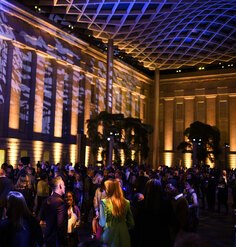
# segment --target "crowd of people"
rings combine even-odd
[[[157,246],[170,247],[177,247],[184,246],[192,240],[200,244],[195,246],[208,246],[197,233],[199,221],[199,208],[211,211],[216,211],[221,214],[228,214],[229,209],[228,200],[228,191],[232,192],[233,203],[232,207],[236,209],[236,179],[234,170],[221,170],[205,166],[189,168],[160,166],[155,170],[146,165],[138,165],[133,163],[123,166],[118,165],[102,166],[86,166],[79,164],[51,164],[47,162],[38,162],[34,168],[31,164],[24,164],[20,162],[15,169],[7,163],[2,164],[0,171],[0,246],[25,246],[67,247],[86,246],[131,247],[153,246],[153,243],[161,243]],[[88,225],[91,236],[89,241],[81,241],[79,230]]]

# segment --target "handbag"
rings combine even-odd
[[[101,238],[102,232],[103,234],[103,229],[99,224],[99,223],[97,219],[97,228],[96,235],[96,239],[100,240]]]

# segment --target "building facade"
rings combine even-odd
[[[200,121],[211,125],[215,125],[220,129],[222,150],[221,163],[227,163],[229,167],[236,168],[236,75],[235,64],[226,65],[226,67],[215,71],[203,71],[161,76],[157,69],[154,80],[114,57],[113,59],[111,88],[108,88],[107,77],[107,53],[87,43],[29,11],[21,8],[3,0],[0,4],[0,163],[7,162],[15,166],[21,157],[30,157],[33,166],[39,161],[47,161],[51,163],[84,161],[87,165],[90,161],[90,151],[84,140],[87,134],[86,121],[95,116],[106,109],[108,92],[112,97],[110,108],[112,113],[123,113],[125,117],[139,118],[145,123],[153,125],[154,133],[150,138],[151,150],[148,162],[154,167],[165,164],[169,166],[178,165],[191,166],[191,154],[182,154],[177,149],[178,144],[184,140],[183,132],[193,121]]]
[[[226,165],[227,167],[236,168],[236,122],[235,118],[236,114],[236,70],[233,63],[229,63],[216,70],[202,71],[191,73],[183,73],[161,77],[160,84],[160,130],[159,134],[160,140],[160,149],[161,161],[168,166],[181,164],[185,166],[191,166],[191,153],[182,154],[176,147],[185,139],[183,134],[185,129],[193,122],[198,121],[217,127],[220,131],[221,137],[221,150],[220,161],[221,167]],[[209,162],[209,166],[215,166]]]

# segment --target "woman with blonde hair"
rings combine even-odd
[[[110,180],[105,181],[106,198],[102,199],[100,205],[100,214],[99,223],[102,228],[103,226],[103,232],[101,238],[102,241],[110,247],[129,247],[131,246],[129,233],[129,229],[134,228],[134,221],[132,213],[130,207],[130,202],[124,198],[123,192],[121,187],[119,181],[115,180]]]

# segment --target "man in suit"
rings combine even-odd
[[[44,233],[45,243],[47,247],[62,247],[66,246],[67,226],[68,220],[67,211],[67,207],[65,202],[62,196],[65,194],[65,185],[63,179],[59,176],[51,180],[52,194],[44,202],[41,209],[40,216],[40,220],[45,221],[46,225],[45,231]]]

